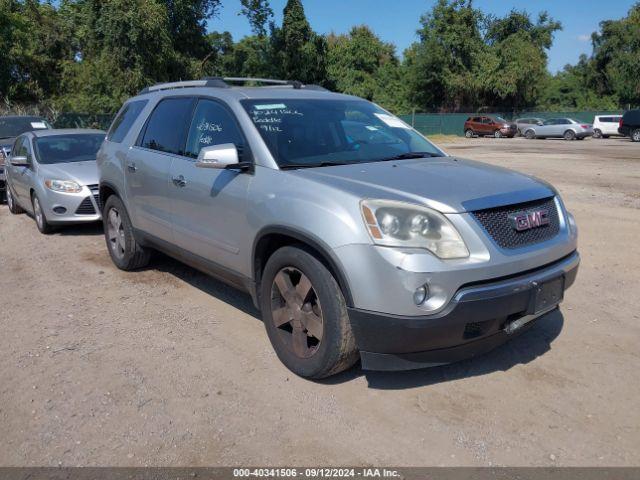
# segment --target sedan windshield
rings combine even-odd
[[[105,137],[105,134],[69,134],[67,135],[45,136],[36,139],[34,143],[37,155],[38,162],[42,164],[52,164],[78,162],[95,160],[98,151]]]
[[[52,127],[44,120],[37,117],[0,117],[0,138],[11,138],[16,137],[25,132],[42,129],[49,129]]]
[[[283,168],[297,168],[310,167],[439,156],[444,156],[444,153],[402,121],[369,102],[361,100],[330,100],[288,99],[270,100],[243,100],[242,103],[279,166]]]

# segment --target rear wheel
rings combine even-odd
[[[534,131],[532,130],[527,130],[525,133],[525,138],[531,140],[531,139],[535,139],[536,136]]]
[[[566,130],[568,131],[565,131],[563,136],[565,140],[570,141],[575,139],[576,137],[576,136],[575,132],[571,130]]]
[[[284,365],[294,373],[303,377],[319,379],[338,373],[349,368],[357,361],[358,355],[346,308],[344,297],[334,277],[318,259],[302,247],[288,246],[276,251],[268,260],[262,278],[260,289],[260,303],[266,330],[275,352]]]
[[[40,201],[35,192],[32,196],[32,200],[33,212],[36,224],[39,231],[43,234],[50,234],[53,230],[52,226],[48,222],[45,215]]]
[[[632,141],[635,142],[640,142],[640,128],[639,128],[632,131],[630,136]]]
[[[497,138],[501,138],[503,137],[502,133],[498,130],[497,129],[494,133],[494,137]]]
[[[6,199],[9,210],[12,214],[20,214],[24,213],[24,210],[16,203],[15,199],[12,194],[10,189],[7,185],[6,194]]]
[[[473,130],[469,129],[468,128],[465,132],[465,137],[467,138],[471,138],[475,135],[474,134]]]
[[[599,129],[595,129],[593,133],[593,138],[599,139],[603,138],[603,135],[601,130]]]
[[[103,222],[106,242],[110,256],[115,265],[119,268],[126,271],[136,270],[145,266],[149,263],[150,255],[150,251],[139,244],[135,239],[132,225],[125,207],[121,200],[117,196],[113,195],[108,198],[103,213]]]

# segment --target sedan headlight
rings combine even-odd
[[[58,192],[69,193],[77,193],[81,191],[82,187],[77,183],[73,181],[68,180],[46,179],[44,182],[45,186],[51,190]]]
[[[459,233],[447,218],[439,212],[429,208],[401,202],[381,200],[363,200],[360,205],[365,223],[374,243],[387,246],[425,248],[441,259],[467,258],[469,254],[467,247]]]

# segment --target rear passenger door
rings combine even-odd
[[[244,256],[250,253],[241,250],[248,245],[247,200],[247,191],[253,175],[235,170],[225,170],[196,167],[196,160],[201,148],[211,146],[232,143],[239,149],[240,161],[249,161],[250,154],[243,134],[232,112],[220,101],[202,97],[197,103],[187,137],[185,157],[174,158],[170,175],[172,182],[169,187],[173,211],[173,231],[176,245],[197,256],[236,272],[241,272],[245,263],[241,259],[240,252]]]
[[[173,243],[173,234],[171,220],[171,203],[169,197],[169,174],[172,161],[184,155],[184,147],[195,98],[182,96],[165,98],[159,101],[148,118],[135,145],[130,149],[125,161],[125,176],[129,208],[133,210],[134,224],[136,228],[157,239]]]

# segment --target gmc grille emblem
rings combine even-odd
[[[525,212],[520,212],[509,215],[509,218],[514,228],[518,231],[523,231],[543,226],[550,223],[549,212],[546,208],[541,210],[537,210]]]

